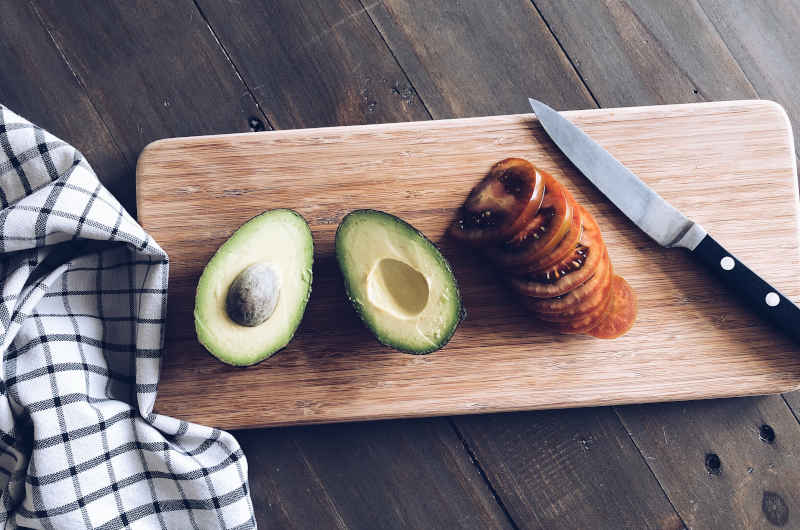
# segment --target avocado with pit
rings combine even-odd
[[[194,315],[196,334],[202,345],[219,360],[232,365],[245,366],[260,362],[286,346],[292,339],[303,317],[311,289],[313,258],[313,241],[310,229],[303,217],[293,210],[277,209],[262,213],[242,225],[217,251],[206,266],[199,280],[196,293]]]
[[[356,210],[345,216],[336,233],[336,253],[348,297],[365,324],[381,343],[406,353],[426,354],[442,348],[451,338],[464,315],[460,293],[450,265],[432,242],[408,223],[390,214],[374,210]]]

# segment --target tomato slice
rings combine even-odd
[[[539,319],[548,322],[558,325],[583,320],[593,315],[597,315],[601,309],[607,306],[607,303],[612,291],[611,286],[613,273],[609,266],[609,274],[603,274],[599,273],[594,277],[598,282],[594,284],[594,288],[589,292],[583,293],[582,299],[571,299],[571,305],[558,312],[539,312],[533,311]],[[591,288],[588,281],[585,286]],[[599,323],[598,319],[595,324]],[[541,302],[541,299],[536,299]]]
[[[552,251],[564,237],[570,228],[573,212],[572,204],[568,199],[568,191],[550,175],[545,173],[545,191],[541,207],[534,217],[510,239],[497,247],[490,252],[489,257],[503,267],[513,267],[526,264],[545,256]]]
[[[564,267],[558,268],[557,265],[563,262],[565,267],[574,260],[581,260],[580,256],[570,257],[575,255],[576,246],[580,241],[583,231],[583,217],[589,214],[582,207],[575,202],[573,197],[567,191],[567,199],[573,210],[571,222],[567,232],[561,240],[551,251],[527,264],[511,269],[512,273],[515,272],[522,275],[534,275],[537,273],[543,273],[552,268],[555,272],[564,268]]]
[[[596,272],[605,252],[605,247],[597,224],[593,217],[584,209],[581,214],[583,228],[580,241],[574,248],[573,252],[560,262],[548,269],[535,272],[530,272],[523,276],[512,277],[510,282],[513,289],[523,295],[535,298],[550,298],[563,295],[586,282]]]
[[[635,321],[638,309],[638,303],[636,294],[624,278],[615,275],[612,280],[613,302],[611,310],[600,322],[597,326],[587,331],[587,333],[597,338],[608,339],[615,339],[629,331]]]
[[[605,253],[596,273],[586,282],[562,296],[547,299],[537,298],[528,298],[525,305],[543,320],[562,322],[589,313],[603,303],[611,284],[612,268],[607,253]]]
[[[605,300],[594,310],[564,322],[552,323],[549,324],[559,331],[572,334],[585,333],[598,325],[610,312],[613,306],[614,288],[609,288],[606,292]]]
[[[451,227],[450,234],[457,239],[475,245],[486,245],[498,242],[512,236],[524,227],[538,212],[544,196],[545,184],[545,176],[526,160],[518,158],[508,158],[495,164],[481,182],[473,188],[459,212],[458,217]]]

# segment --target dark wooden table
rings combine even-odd
[[[149,142],[162,137],[529,112],[526,96],[535,96],[560,109],[621,106],[767,97],[783,104],[795,124],[800,124],[798,30],[800,4],[787,1],[705,0],[570,1],[548,0],[305,0],[150,0],[132,1],[0,0],[0,101],[83,150],[108,188],[133,212],[134,168],[139,151]],[[771,528],[800,528],[800,393],[757,398],[263,430],[236,433],[249,459],[251,486],[259,523],[266,528]]]

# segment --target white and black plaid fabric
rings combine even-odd
[[[101,184],[79,151],[0,105],[0,328],[2,363],[0,386],[0,522],[7,528],[153,528],[192,529],[256,527],[247,482],[247,463],[236,441],[229,433],[153,414],[166,314],[168,257]]]

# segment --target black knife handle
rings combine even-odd
[[[778,327],[800,343],[800,308],[741,262],[714,239],[710,235],[706,235],[691,253],[705,265],[758,314]]]

